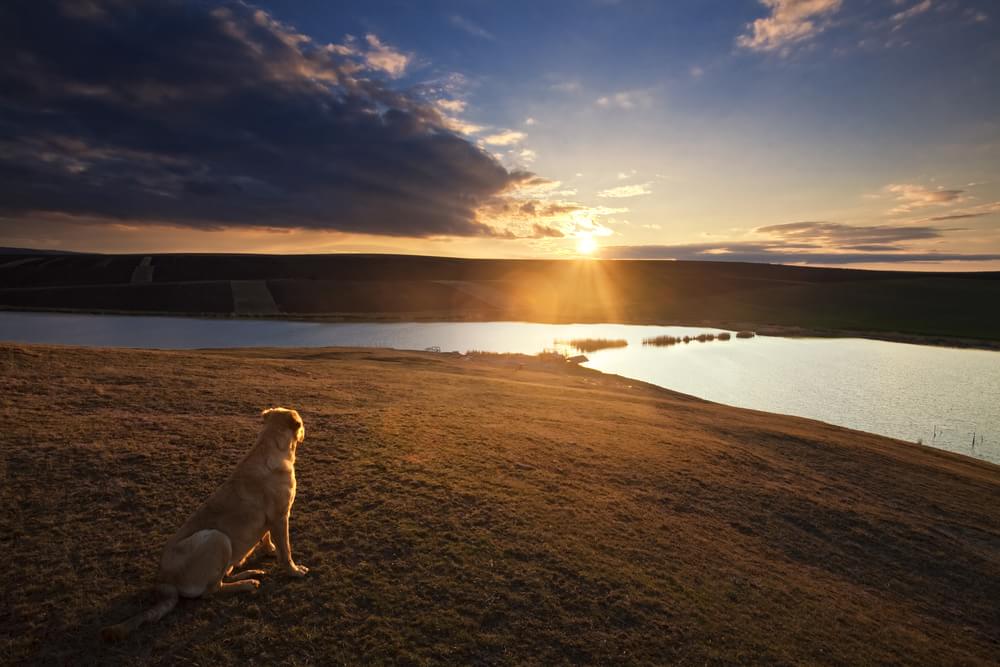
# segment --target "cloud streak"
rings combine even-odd
[[[924,186],[912,184],[890,184],[884,188],[889,193],[899,202],[889,213],[907,213],[919,208],[938,205],[956,203],[962,200],[965,191],[961,189],[930,189]]]
[[[487,144],[497,146],[507,146],[519,143],[527,138],[527,133],[508,129],[482,137],[482,141]]]
[[[640,246],[608,246],[600,250],[600,257],[608,259],[661,259],[699,261],[722,261],[790,264],[837,265],[887,263],[989,261],[1000,260],[1000,254],[975,254],[924,252],[804,252],[780,249],[770,245],[754,243],[721,243],[715,244],[648,245]]]
[[[490,41],[496,41],[496,37],[491,33],[480,26],[465,18],[459,15],[453,15],[448,18],[451,25],[473,36],[481,38]]]
[[[392,89],[386,81],[403,75],[412,58],[372,35],[338,44],[319,44],[249,5],[234,2],[212,7],[198,2],[93,0],[85,13],[71,3],[37,0],[0,5],[0,174],[0,216],[28,221],[49,216],[210,229],[237,227],[300,228],[414,237],[503,235],[478,219],[477,208],[530,180],[531,174],[509,171],[486,152],[454,133],[434,104]]]
[[[889,247],[885,245],[908,241],[941,238],[943,229],[930,226],[909,226],[887,225],[858,226],[833,222],[795,222],[759,227],[754,232],[766,235],[791,246],[804,247],[850,247],[857,248],[866,244],[878,244],[878,248],[883,250]]]
[[[649,90],[630,90],[617,92],[609,95],[599,97],[595,101],[596,106],[606,109],[617,109],[625,111],[629,111],[641,107],[649,107],[652,103],[652,98]]]
[[[597,196],[603,198],[628,198],[632,197],[652,194],[652,190],[650,189],[651,183],[645,183],[643,184],[632,184],[619,186],[603,190],[597,193]]]
[[[940,221],[975,218],[992,215],[1000,214],[1000,201],[998,201],[961,209],[957,209],[948,214],[931,217],[926,221]]]
[[[961,230],[924,225],[857,225],[820,221],[805,221],[759,227],[752,231],[760,238],[748,241],[718,241],[692,244],[629,246],[623,245],[607,247],[602,252],[602,257],[618,259],[661,259],[776,263],[843,264],[965,261],[988,261],[1000,259],[1000,254],[974,254],[916,251],[906,247],[908,242],[939,239],[947,232]]]

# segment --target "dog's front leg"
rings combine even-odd
[[[309,571],[307,567],[295,564],[292,557],[289,534],[289,516],[286,514],[278,520],[277,525],[270,529],[271,536],[276,542],[279,560],[289,572],[295,576],[305,576]]]

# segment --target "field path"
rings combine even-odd
[[[235,313],[242,315],[278,315],[280,311],[265,281],[261,280],[234,280],[230,282],[232,293]]]
[[[151,256],[145,256],[140,261],[133,271],[130,282],[133,284],[142,283],[148,283],[152,282],[154,270]]]

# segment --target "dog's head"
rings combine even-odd
[[[282,430],[290,431],[291,439],[296,445],[300,443],[304,440],[304,424],[297,410],[278,407],[265,410],[261,413],[265,423],[265,427],[269,429]]]

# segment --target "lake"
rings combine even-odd
[[[509,322],[385,323],[339,323],[0,312],[0,340],[90,346],[175,349],[272,346],[287,347],[358,346],[423,350],[434,345],[444,351],[483,351],[533,354],[556,347],[555,341],[576,338],[618,338],[628,340],[628,347],[589,352],[588,367],[633,378],[720,403],[817,419],[833,424],[929,445],[1000,464],[1000,352],[925,346],[860,339],[758,337],[659,347],[643,346],[642,339],[659,335],[681,336],[722,330],[707,328],[606,324],[548,324]]]

